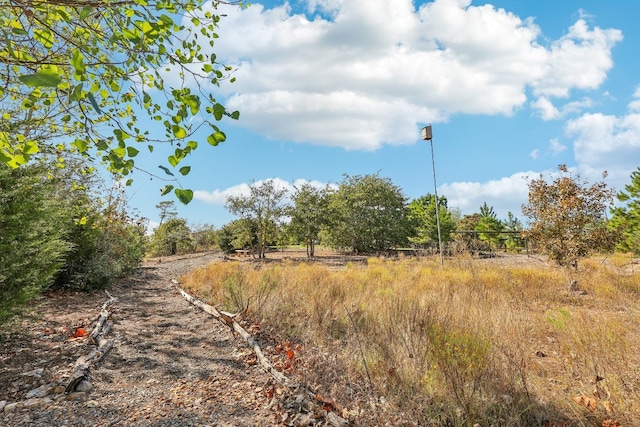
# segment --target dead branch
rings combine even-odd
[[[103,305],[97,323],[88,339],[90,343],[98,345],[86,355],[80,357],[76,362],[68,383],[65,389],[65,393],[73,392],[78,384],[84,379],[88,377],[90,367],[94,364],[97,364],[114,345],[114,340],[107,340],[104,338],[112,328],[113,322],[107,319],[111,316],[110,307],[117,302],[117,298],[115,298],[106,292],[109,299]]]
[[[65,389],[65,393],[73,392],[78,384],[84,379],[88,377],[90,367],[94,364],[98,363],[108,351],[114,346],[114,340],[106,340],[102,339],[97,349],[93,349],[88,355],[82,356],[77,360],[69,381]]]
[[[108,329],[103,330],[104,323],[110,316],[110,307],[117,302],[117,298],[115,298],[106,292],[109,299],[103,305],[101,309],[99,317],[95,327],[89,337],[89,341],[94,344],[97,344],[97,339],[102,331],[104,336],[108,333]]]
[[[183,297],[188,301],[205,312],[211,315],[222,323],[229,327],[243,338],[253,350],[257,357],[263,369],[281,384],[293,389],[301,390],[306,399],[311,405],[315,405],[315,394],[288,378],[283,374],[275,369],[274,367],[265,356],[256,340],[240,325],[235,320],[236,315],[221,311],[191,295],[179,287],[178,281],[174,279],[170,280]],[[326,421],[333,427],[347,427],[349,422],[333,412],[328,411],[325,417]]]

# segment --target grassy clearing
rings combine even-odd
[[[539,262],[528,265],[509,265],[461,257],[447,261],[443,269],[436,258],[388,260],[371,257],[366,264],[348,264],[338,269],[317,263],[275,263],[261,264],[226,262],[215,263],[180,280],[184,287],[215,305],[230,311],[247,310],[248,318],[263,325],[271,325],[284,340],[300,344],[297,348],[313,349],[303,355],[307,363],[295,371],[356,413],[388,420],[391,414],[429,426],[603,426],[616,420],[622,426],[640,425],[640,304],[640,273],[628,272],[629,258],[585,261],[576,277],[582,292],[569,292],[566,271]]]

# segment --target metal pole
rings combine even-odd
[[[441,231],[439,212],[439,201],[437,191],[435,161],[432,137],[432,129],[431,125],[430,125],[422,129],[422,134],[423,140],[430,140],[432,163],[434,185],[435,205],[438,237],[440,260],[442,268],[444,265],[444,258]]]
[[[437,227],[438,235],[439,249],[441,265],[443,268],[444,264],[443,246],[442,242],[440,221],[439,212],[439,202],[437,190],[436,177],[435,163],[432,138],[430,141],[431,148],[432,164],[434,184],[435,203],[436,213]]]

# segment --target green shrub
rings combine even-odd
[[[116,280],[127,275],[137,267],[144,254],[144,228],[142,222],[127,214],[125,202],[119,195],[115,196],[111,195],[104,200],[89,197],[85,194],[78,194],[74,208],[75,214],[68,218],[68,230],[66,237],[72,248],[66,256],[64,266],[56,278],[55,287],[60,288],[64,287],[85,290],[101,289],[109,286]]]
[[[6,320],[15,313],[17,308],[50,285],[55,275],[63,264],[63,258],[69,246],[63,239],[64,230],[62,226],[65,213],[50,195],[56,184],[47,174],[44,165],[36,165],[12,170],[0,162],[0,322]]]

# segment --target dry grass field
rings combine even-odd
[[[247,258],[215,262],[180,279],[182,286],[215,306],[234,312],[244,311],[243,319],[276,359],[284,347],[296,356],[280,367],[327,394],[344,413],[366,425],[481,426],[602,426],[640,426],[640,273],[638,261],[623,255],[584,260],[575,274],[547,263],[543,258],[518,255],[481,260],[463,256],[446,259],[442,268],[438,257],[402,258],[353,258],[321,253],[317,260],[308,263],[302,254],[280,252],[259,263]],[[571,280],[577,280],[578,286],[570,289]]]

